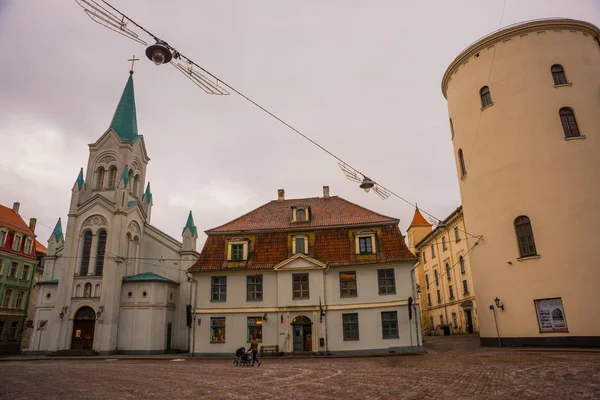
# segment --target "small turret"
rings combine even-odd
[[[59,218],[48,241],[48,255],[53,255],[56,253],[56,249],[64,244],[64,237],[63,233],[62,228],[61,218]]]
[[[198,236],[196,227],[193,219],[192,212],[191,209],[185,226],[182,232],[183,240],[183,251],[196,251],[196,243]]]
[[[142,197],[142,206],[146,213],[147,217],[147,222],[150,223],[151,215],[151,210],[153,203],[152,199],[152,195],[150,187],[150,183],[148,181],[146,189]]]
[[[432,226],[423,216],[416,205],[415,213],[410,225],[407,230],[408,242],[408,246],[411,252],[416,253],[416,244],[432,231]]]

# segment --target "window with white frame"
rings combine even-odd
[[[309,221],[309,209],[307,208],[301,207],[297,207],[293,209],[293,220],[296,222],[304,222]]]
[[[454,228],[455,239],[456,243],[460,242],[461,239],[460,238],[459,228],[457,227]]]
[[[343,341],[352,340],[359,340],[358,313],[352,313],[348,314],[342,314],[343,330]]]
[[[13,242],[12,250],[15,251],[19,251],[21,246],[22,240],[22,236],[17,234],[15,234]]]
[[[304,235],[299,235],[297,236],[293,236],[293,241],[292,246],[293,254],[307,254],[308,252],[308,236]]]
[[[225,333],[226,319],[223,317],[215,317],[210,319],[210,324],[211,336],[210,343],[225,343]]]
[[[3,266],[4,268],[4,261],[5,263],[4,259],[0,258],[0,278],[3,274],[5,272],[2,270],[4,270]]]
[[[23,268],[20,279],[25,281],[29,280],[29,275],[31,268],[31,266],[29,265],[24,265]]]
[[[247,275],[247,300],[256,301],[263,300],[263,275]]]
[[[357,280],[355,270],[350,272],[339,272],[340,286],[340,297],[357,297]]]
[[[24,250],[25,254],[31,254],[33,241],[29,238],[27,238],[25,242],[25,245]]]
[[[243,238],[239,237],[237,238],[233,238],[229,240],[228,247],[228,261],[242,261],[247,260],[248,254],[248,241]]]
[[[381,315],[383,339],[390,339],[399,337],[398,328],[398,320],[397,311],[392,311],[390,312],[382,312]]]
[[[4,308],[8,308],[10,307],[13,290],[9,288],[6,288],[4,291],[3,297],[2,299],[2,303],[1,307]]]
[[[394,269],[378,269],[377,272],[378,282],[379,294],[396,294],[395,279],[395,274]]]
[[[24,291],[19,291],[18,290],[17,295],[14,305],[14,308],[17,309],[22,309],[24,306],[23,300],[25,293]]]
[[[9,270],[8,277],[11,278],[16,279],[17,277],[18,263],[16,262],[11,262],[10,268]]]
[[[376,246],[375,233],[369,230],[364,230],[358,232],[355,236],[355,240],[356,254],[364,255],[365,254],[376,254]]]
[[[299,273],[297,274],[292,274],[293,292],[293,299],[309,299],[309,273]]]
[[[0,230],[0,247],[3,247],[6,241],[7,235],[8,237],[8,232],[5,230]]]
[[[226,301],[227,277],[225,276],[213,276],[211,279],[211,301]]]

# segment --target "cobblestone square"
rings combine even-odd
[[[528,351],[513,349],[479,348],[477,338],[450,337],[446,338],[429,338],[426,344],[427,354],[383,357],[339,358],[265,358],[261,367],[233,367],[232,360],[226,359],[172,361],[171,357],[163,360],[94,357],[74,360],[10,361],[0,362],[0,399],[222,399],[232,398],[277,399],[483,399],[600,399],[600,353],[575,351],[565,352],[544,350]]]

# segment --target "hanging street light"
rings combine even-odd
[[[150,46],[146,49],[146,53],[147,57],[157,65],[161,65],[170,62],[173,56],[169,48],[165,45],[166,44],[158,39],[155,44]]]
[[[371,188],[372,188],[376,185],[375,184],[370,178],[366,177],[364,177],[364,178],[361,184],[360,183],[360,188],[362,188],[365,192],[369,192]]]

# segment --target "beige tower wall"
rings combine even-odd
[[[460,55],[447,70],[442,83],[454,129],[453,145],[466,224],[470,233],[483,234],[483,240],[471,254],[474,282],[476,286],[482,344],[498,344],[493,312],[488,309],[496,297],[503,301],[505,309],[496,311],[498,329],[505,345],[600,346],[600,325],[596,297],[600,273],[595,252],[599,243],[596,225],[600,218],[600,49],[597,27],[578,20],[548,20],[527,23],[509,28],[480,40]],[[562,298],[568,332],[540,333],[534,299]],[[531,219],[538,257],[521,260],[513,221],[522,214]],[[567,106],[574,110],[582,138],[565,140],[558,109]],[[553,64],[561,64],[571,85],[555,87],[550,70]],[[482,110],[479,91],[485,85],[490,87],[493,105]],[[467,174],[462,179],[457,154],[460,148],[464,152]]]

